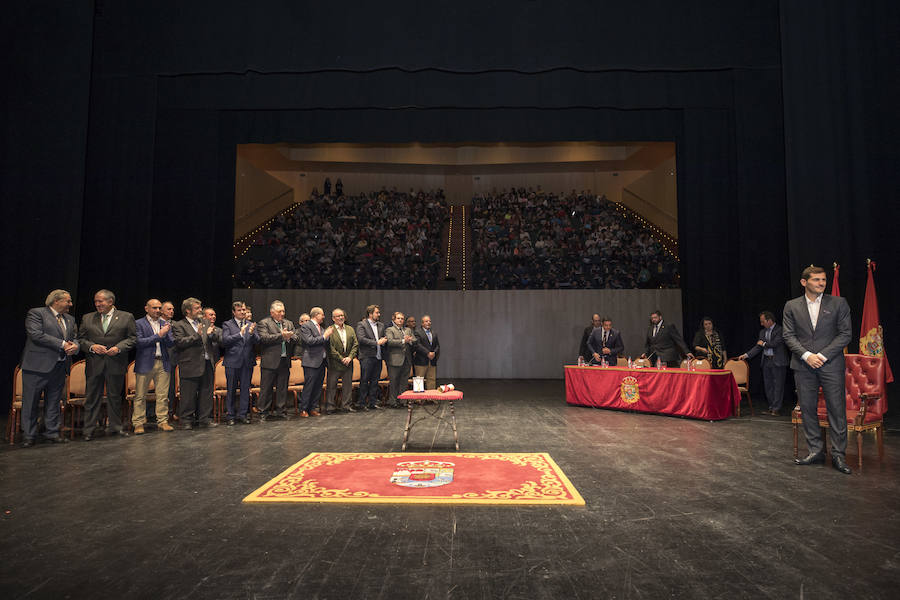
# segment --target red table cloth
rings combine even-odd
[[[639,369],[565,366],[566,400],[568,404],[627,410],[690,417],[707,420],[721,420],[732,416],[740,400],[738,388],[731,372],[726,370],[712,370],[690,371],[683,369],[667,369],[643,368]]]
[[[462,391],[457,390],[453,390],[443,393],[436,389],[420,392],[406,391],[399,395],[398,399],[403,401],[412,400],[434,400],[439,401],[460,400],[464,397]]]

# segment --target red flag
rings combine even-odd
[[[840,265],[834,261],[833,266],[833,280],[831,296],[840,297],[839,278],[839,271]]]
[[[885,384],[893,382],[893,377],[883,344],[883,333],[880,321],[873,275],[876,266],[875,262],[869,260],[867,266],[867,282],[860,333],[860,353],[864,355],[884,357]]]

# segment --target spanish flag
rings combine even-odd
[[[873,275],[876,266],[875,262],[868,260],[867,269],[867,283],[860,332],[860,353],[864,355],[884,357],[885,384],[893,382],[893,377],[883,344],[883,333],[879,315],[878,307]]]
[[[833,277],[832,290],[831,295],[838,297],[840,296],[839,277],[839,271],[840,265],[834,261],[833,266]]]

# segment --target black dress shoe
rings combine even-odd
[[[226,425],[230,427],[235,425],[235,419],[227,419],[226,424]]]
[[[69,439],[65,437],[61,436],[60,436],[52,438],[47,438],[50,443],[58,444],[65,443],[69,443]]]
[[[356,408],[352,406],[349,406],[345,408],[346,413],[347,412],[353,413],[357,412],[357,410]]]
[[[23,440],[22,445],[23,448],[33,447],[36,443],[34,439],[27,439],[27,438]]]
[[[193,424],[189,422],[185,422],[181,427],[180,429],[183,430],[193,430],[194,427]]]
[[[251,424],[251,420],[250,416],[247,416],[242,419],[242,423],[247,425]]]
[[[268,418],[268,415],[265,414],[261,414],[260,417],[260,422],[266,422]]]
[[[809,454],[808,456],[802,459],[798,458],[793,459],[796,465],[802,465],[802,466],[814,464],[823,464],[825,459],[824,454]]]
[[[379,405],[376,404],[376,405],[370,407],[370,409],[379,410],[383,410],[384,408],[383,406]]]
[[[89,442],[93,440],[93,435],[91,434],[85,434],[83,435],[83,439],[85,442]]]
[[[835,469],[844,474],[851,474],[851,470],[847,463],[846,464],[845,458],[841,456],[833,455],[832,458],[832,464]]]
[[[219,423],[215,421],[210,421],[201,424],[201,427],[206,428],[214,428],[219,426]]]

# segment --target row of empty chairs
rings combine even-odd
[[[61,426],[69,431],[70,437],[74,438],[74,433],[82,419],[86,394],[85,360],[72,363],[61,400]],[[7,439],[13,445],[21,429],[22,394],[22,370],[17,366],[14,373],[13,395],[7,429]],[[225,414],[225,400],[227,393],[225,369],[221,358],[215,365],[214,386],[213,418],[219,422]],[[123,427],[130,428],[136,391],[136,379],[133,361],[126,370],[124,396]],[[304,386],[304,377],[301,359],[293,356],[290,371],[288,391],[291,395],[295,412],[299,414],[299,398]],[[260,360],[258,356],[256,366],[252,372],[250,385],[251,405],[260,396]],[[382,363],[382,370],[379,377],[379,384],[382,400],[386,397],[388,386],[388,376],[386,363]],[[353,359],[352,383],[354,390],[358,389],[361,376],[360,361]],[[177,365],[169,381],[175,386],[175,402],[181,397]],[[155,387],[152,379],[149,383],[147,402],[155,402]],[[170,414],[175,412],[175,406],[170,406]],[[101,402],[106,403],[105,391]],[[323,394],[327,386],[323,381]],[[339,391],[342,385],[338,382]]]

